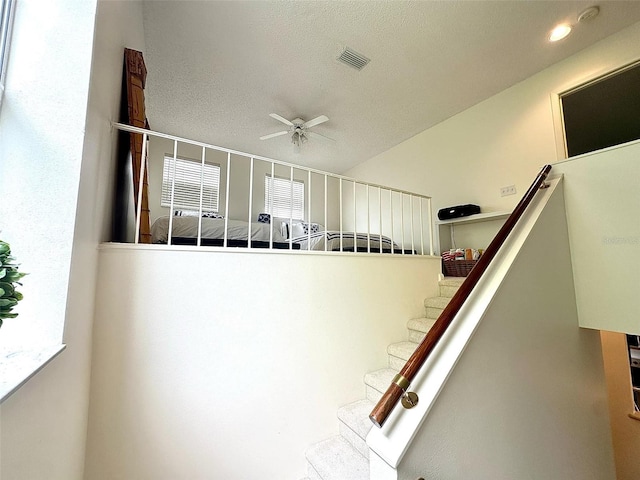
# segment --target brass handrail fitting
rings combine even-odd
[[[392,381],[393,384],[395,384],[404,391],[406,392],[406,391],[410,385],[410,383],[408,379],[403,376],[399,373],[394,376],[394,377]]]
[[[401,402],[404,408],[410,409],[417,405],[419,399],[418,395],[414,392],[409,392],[407,391],[410,385],[410,381],[405,377],[399,373],[393,377],[392,384],[396,385],[403,391],[401,399]]]

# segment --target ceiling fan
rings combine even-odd
[[[321,115],[313,119],[306,122],[300,118],[296,118],[290,121],[279,115],[271,112],[270,116],[275,119],[283,123],[289,127],[289,129],[260,137],[260,140],[264,140],[291,133],[291,142],[297,147],[298,147],[307,141],[309,136],[334,141],[333,139],[309,130],[310,128],[330,120],[327,116]]]

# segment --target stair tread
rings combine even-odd
[[[427,333],[432,327],[436,319],[433,319],[424,317],[420,318],[412,319],[407,322],[407,329],[412,330],[418,331],[423,333]]]
[[[439,285],[444,286],[449,286],[458,287],[463,283],[466,278],[467,277],[447,277],[444,279],[439,281]]]
[[[367,399],[363,399],[346,405],[338,409],[338,418],[352,430],[361,438],[364,440],[369,431],[373,425],[369,418],[369,416],[375,405],[374,403]]]
[[[387,353],[403,360],[408,360],[415,350],[419,344],[412,342],[406,341],[404,342],[400,342],[389,345],[387,349]]]
[[[369,465],[367,460],[341,436],[335,436],[314,445],[307,451],[306,458],[311,466],[323,480],[369,480]]]
[[[424,299],[424,306],[427,307],[443,309],[445,308],[451,299],[448,297],[443,297],[440,296],[436,297],[432,297]]]
[[[365,384],[369,386],[382,393],[386,391],[394,377],[399,371],[389,368],[385,368],[377,371],[367,373],[364,378]]]

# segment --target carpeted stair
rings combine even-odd
[[[308,477],[303,480],[369,480],[369,450],[366,444],[366,436],[372,426],[368,416],[374,406],[388,387],[396,373],[400,370],[431,327],[460,285],[465,278],[446,278],[438,283],[440,296],[425,299],[425,317],[409,320],[407,324],[408,332],[408,341],[392,344],[388,346],[389,367],[365,374],[364,380],[366,391],[366,398],[344,406],[338,409],[339,435],[320,442],[312,446],[306,453]]]

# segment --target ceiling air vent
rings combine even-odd
[[[341,54],[337,59],[339,61],[349,66],[358,70],[362,70],[370,61],[370,59],[359,53],[347,47],[346,46],[344,50]]]

